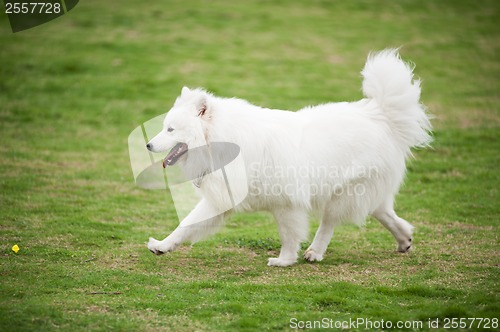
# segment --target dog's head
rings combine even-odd
[[[178,161],[184,159],[187,151],[196,147],[202,146],[207,144],[207,129],[209,121],[211,118],[211,109],[209,100],[211,95],[205,91],[200,89],[196,89],[192,90],[183,86],[180,96],[176,100],[173,106],[164,119],[162,131],[147,143],[146,148],[153,152],[164,152],[169,151],[163,162],[164,167],[173,165]]]

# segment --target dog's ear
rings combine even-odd
[[[190,89],[188,87],[184,86],[181,91],[181,95],[185,95],[190,92]]]
[[[207,105],[206,100],[202,100],[198,108],[198,117],[204,117],[207,112]]]

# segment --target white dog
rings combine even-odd
[[[155,152],[170,151],[163,163],[165,167],[178,163],[184,170],[196,165],[196,185],[201,196],[199,203],[170,235],[161,241],[150,238],[148,249],[157,255],[170,252],[185,241],[195,242],[215,231],[231,211],[270,211],[276,219],[282,245],[279,257],[269,259],[268,266],[288,266],[296,263],[301,242],[307,239],[309,214],[316,211],[321,217],[321,223],[312,243],[303,256],[309,261],[321,261],[333,234],[334,227],[343,222],[362,224],[367,216],[371,215],[381,222],[395,237],[400,252],[407,252],[412,246],[412,226],[393,211],[394,198],[405,176],[405,161],[411,155],[410,148],[427,146],[431,140],[429,119],[420,103],[420,82],[413,80],[412,68],[401,60],[397,51],[392,49],[370,55],[362,72],[364,99],[356,102],[331,103],[310,107],[294,112],[262,108],[236,98],[219,98],[201,89],[190,90],[186,86],[165,118],[163,130],[146,145],[149,150]],[[228,142],[239,147],[242,159],[243,175],[231,184],[232,193],[245,193],[244,199],[240,199],[227,210],[227,193],[227,177],[189,156],[193,148],[206,146],[208,152],[216,142]]]

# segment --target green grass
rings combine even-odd
[[[12,35],[5,14],[0,14],[0,331],[50,330],[151,330],[182,331],[205,330],[289,330],[290,319],[315,320],[330,318],[338,321],[360,318],[395,321],[453,317],[499,317],[499,239],[500,67],[499,1],[273,1],[181,1],[157,2],[84,0],[68,14],[42,26]],[[436,117],[433,149],[417,151],[398,199],[397,212],[416,226],[415,250],[407,255],[396,254],[393,237],[374,220],[368,220],[366,227],[340,226],[322,263],[314,264],[301,263],[289,268],[266,268],[267,257],[279,250],[278,232],[269,215],[262,213],[235,215],[221,233],[209,240],[157,258],[144,247],[148,236],[165,237],[177,224],[172,202],[163,191],[144,191],[134,184],[128,158],[127,135],[138,125],[168,110],[183,85],[205,87],[222,96],[238,96],[268,107],[291,109],[329,101],[360,99],[360,72],[368,51],[403,45],[402,56],[416,64],[416,74],[423,79],[422,100]],[[16,255],[9,249],[16,243],[21,249]]]

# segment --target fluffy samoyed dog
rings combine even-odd
[[[304,254],[304,258],[310,262],[322,260],[336,225],[346,222],[362,225],[369,214],[380,221],[396,238],[398,252],[407,252],[412,246],[412,226],[394,212],[394,199],[405,176],[406,161],[411,155],[411,147],[424,147],[429,145],[431,125],[424,107],[420,102],[420,82],[413,79],[412,67],[401,60],[397,50],[391,49],[369,55],[362,73],[363,78],[362,89],[365,98],[355,102],[329,103],[305,108],[296,112],[271,109],[255,106],[242,99],[217,97],[202,89],[190,89],[185,87],[164,119],[163,130],[146,145],[151,152],[169,152],[162,163],[165,168],[175,164],[188,173],[200,197],[199,202],[172,233],[161,241],[150,238],[147,248],[157,255],[175,250],[183,241],[195,242],[216,231],[223,223],[224,218],[234,211],[270,211],[276,219],[282,246],[278,258],[269,258],[268,266],[288,266],[297,262],[301,242],[307,240],[309,215],[313,212],[321,216],[321,223],[311,244]],[[233,158],[239,161],[224,172],[216,171]]]

